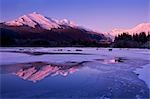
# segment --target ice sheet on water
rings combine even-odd
[[[28,91],[19,91],[19,93],[25,94],[33,96],[32,98],[38,96],[42,98],[43,97],[60,97],[60,96],[64,98],[69,97],[77,97],[75,98],[84,97],[98,97],[98,96],[111,98],[112,97],[124,97],[122,98],[131,97],[135,97],[135,94],[139,94],[141,98],[142,97],[148,97],[148,91],[147,87],[143,81],[139,79],[138,78],[136,74],[134,72],[125,70],[120,68],[114,68],[113,69],[111,65],[103,65],[96,62],[89,62],[91,61],[79,63],[77,62],[69,62],[68,60],[68,62],[60,64],[55,64],[43,62],[19,63],[21,64],[3,65],[2,67],[2,71],[8,70],[4,72],[5,76],[2,75],[3,79],[12,73],[17,76],[27,81],[32,81],[38,83],[35,85],[33,85],[30,83],[20,80],[17,81],[15,77],[10,77],[7,81],[7,85],[11,86],[10,85],[8,80],[13,78],[15,80],[11,81],[16,83],[13,86],[20,84],[20,88],[24,87],[24,82],[27,86],[31,84],[31,87],[34,88],[33,86],[35,86],[40,85],[38,87],[44,86],[46,85],[44,84],[49,85],[45,88],[49,91],[40,95],[36,92],[37,95],[30,93],[32,91],[25,89]],[[11,92],[7,93],[7,97],[11,95],[15,97],[20,94],[14,93],[12,94]],[[142,89],[142,93],[140,92]],[[128,91],[130,92],[132,93],[128,93]],[[5,84],[4,82],[3,85]],[[12,87],[7,87],[10,88]],[[55,89],[60,89],[58,90]]]
[[[139,76],[139,78],[146,82],[146,83],[148,86],[150,90],[150,64],[148,64],[142,67],[143,68],[138,69],[135,71]]]
[[[57,95],[60,96],[65,94],[67,95],[74,96],[74,97],[78,95],[81,96],[85,96],[88,94],[92,96],[93,95],[97,96],[108,97],[108,98],[112,96],[112,93],[119,96],[123,96],[132,95],[129,97],[134,97],[138,94],[141,98],[142,97],[146,96],[149,90],[146,84],[148,83],[145,78],[147,74],[141,74],[143,73],[147,73],[149,69],[149,68],[144,69],[144,67],[150,64],[150,58],[149,54],[145,54],[149,52],[149,50],[145,49],[113,49],[110,52],[108,48],[52,48],[1,48],[0,51],[19,51],[38,52],[51,53],[49,52],[56,53],[76,53],[74,52],[82,53],[86,53],[84,54],[48,54],[38,55],[36,56],[23,53],[1,52],[1,65],[18,64],[23,63],[25,64],[31,62],[35,62],[39,61],[49,63],[63,64],[68,62],[70,64],[75,63],[79,63],[85,61],[87,61],[86,62],[82,64],[83,68],[69,76],[65,77],[69,80],[65,80],[59,76],[58,77],[57,81],[54,83],[66,81],[68,86],[64,86],[67,87],[66,92],[58,94],[55,94],[55,92],[53,92],[53,96]],[[18,71],[18,73],[15,73],[20,77],[26,77],[30,75],[30,72],[28,74],[26,71],[31,71],[37,70],[31,66],[31,68],[24,69],[27,70],[25,71],[19,69],[21,69],[22,68],[17,68],[12,71]],[[52,77],[50,77],[52,79],[44,79],[43,77],[48,77],[49,72],[52,70],[51,66],[48,66],[51,69],[46,69],[50,71],[46,71],[46,76],[43,76],[43,73],[44,72],[40,72],[43,80],[41,81],[45,82],[49,82],[48,85],[49,87],[50,85],[49,83],[56,79]],[[78,89],[76,91],[68,89],[70,82],[74,84]],[[137,74],[139,74],[139,76],[137,75],[132,71],[138,70],[138,69],[143,71]],[[46,92],[43,96],[48,97],[49,96],[51,92],[50,91],[48,95]],[[22,71],[23,72],[27,73],[27,75],[21,75]],[[70,79],[79,81],[75,83],[70,80]],[[63,85],[58,84],[59,87],[57,88],[62,88]],[[45,67],[44,66],[41,70],[45,71]],[[60,74],[62,74],[66,75],[66,73],[64,72]],[[79,83],[81,82],[85,82],[83,84]],[[42,86],[46,85],[44,83]],[[29,76],[30,80],[33,80],[30,78]],[[41,84],[42,82],[38,82]],[[7,66],[5,69],[8,68]],[[100,92],[102,93],[97,93]],[[113,96],[116,97],[118,96]]]

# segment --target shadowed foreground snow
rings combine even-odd
[[[149,98],[150,80],[149,76],[150,70],[150,51],[147,49],[113,49],[112,51],[107,48],[0,48],[1,54],[1,73],[0,71],[1,79],[1,97],[4,98],[57,98],[71,98],[75,99],[80,98],[92,98],[96,99],[103,98],[137,98],[135,99]]]

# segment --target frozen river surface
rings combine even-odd
[[[116,98],[118,99],[122,98],[139,99],[147,99],[150,97],[149,93],[150,89],[150,51],[147,49],[119,49],[99,48],[0,48],[0,63],[1,99],[9,99],[13,98],[18,99],[36,99],[40,98],[49,99],[95,99],[112,99]]]

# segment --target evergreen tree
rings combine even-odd
[[[140,34],[136,34],[138,33],[131,35],[130,35],[127,33],[123,33],[115,37],[114,43],[114,47],[130,47],[128,48],[133,47],[141,47],[145,44],[147,43],[148,44],[147,42],[150,41],[150,34],[149,32],[147,36],[145,32],[141,32]]]
[[[141,32],[139,35],[139,40],[142,44],[143,43],[147,42],[147,37],[145,33],[146,32]]]

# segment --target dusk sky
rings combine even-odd
[[[0,0],[1,6],[1,11],[0,22],[11,20],[15,19],[22,15],[34,12],[37,12],[45,16],[58,19],[63,19],[65,18],[73,21],[79,25],[92,29],[104,32],[109,31],[114,28],[131,28],[138,24],[145,22],[150,22],[149,15],[150,10],[149,5],[150,7],[150,0]]]

